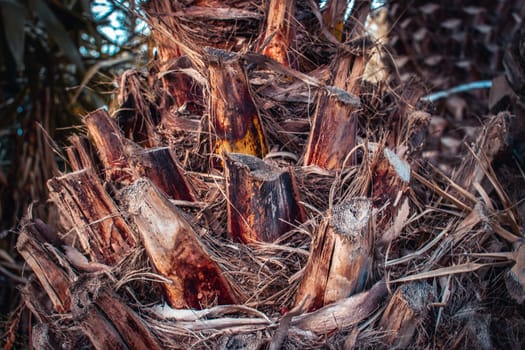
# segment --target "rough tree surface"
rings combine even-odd
[[[322,7],[319,1],[205,0],[149,0],[142,5],[157,50],[149,66],[122,75],[114,109],[93,111],[84,118],[87,134],[73,136],[65,153],[71,171],[49,180],[50,200],[59,209],[58,221],[45,223],[28,215],[23,221],[17,247],[32,273],[22,290],[25,308],[32,314],[27,345],[38,349],[180,349],[314,349],[335,348],[494,349],[525,348],[524,177],[519,128],[523,123],[521,99],[525,79],[522,46],[503,48],[507,73],[494,67],[493,106],[472,118],[464,97],[451,95],[433,105],[425,87],[447,87],[445,70],[434,73],[450,45],[468,53],[470,42],[467,24],[491,46],[490,31],[500,29],[486,7],[453,5],[467,20],[448,18],[443,4],[390,1],[385,9],[371,10],[370,1],[358,1],[346,17],[347,1],[329,0]],[[501,9],[515,25],[500,32],[525,41],[525,30],[517,31],[520,14],[510,6]],[[464,62],[455,62],[465,81],[477,78]],[[375,37],[364,29],[372,21],[385,37]],[[445,134],[445,129],[463,130],[461,134]],[[407,74],[419,70],[419,80]],[[436,46],[442,55],[432,55]]]

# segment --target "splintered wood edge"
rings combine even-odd
[[[78,231],[78,237],[83,250],[90,251],[89,255],[100,262],[113,265],[122,259],[137,243],[136,236],[122,217],[114,200],[105,189],[95,171],[89,167],[62,176],[50,179],[47,184],[50,191],[50,197],[62,211],[61,218]]]
[[[418,324],[422,322],[429,310],[428,307],[429,303],[435,299],[435,295],[432,286],[425,282],[418,281],[401,285],[393,294],[385,310],[379,323],[385,332],[387,342],[391,345],[395,344],[395,348],[403,348],[408,345]]]
[[[227,160],[231,160],[234,165],[247,169],[250,174],[256,179],[262,181],[275,181],[278,177],[287,172],[287,170],[276,167],[271,165],[267,163],[263,160],[257,157],[251,155],[236,153],[226,153],[225,156]]]
[[[132,154],[132,158],[134,158],[133,165],[137,174],[149,178],[152,182],[161,192],[172,198],[177,200],[196,201],[195,193],[191,184],[188,180],[183,168],[171,147],[156,147],[154,148],[137,150],[135,154]]]
[[[31,268],[51,301],[55,310],[60,313],[69,311],[72,301],[70,291],[68,287],[73,283],[72,277],[67,274],[51,257],[49,251],[44,247],[43,243],[34,238],[24,229],[18,239],[16,247],[20,254]]]
[[[324,304],[326,305],[362,290],[368,277],[369,264],[371,260],[370,251],[370,244],[367,240],[368,224],[371,212],[371,204],[368,199],[357,197],[332,209],[328,220],[330,225],[329,231],[334,237],[334,244],[330,261],[328,277],[324,294]]]

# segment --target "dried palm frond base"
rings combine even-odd
[[[462,165],[447,175],[421,158],[421,148],[431,117],[420,100],[423,92],[416,83],[402,85],[391,77],[373,84],[362,79],[371,46],[358,29],[345,36],[331,32],[341,24],[327,23],[317,4],[278,6],[280,2],[236,1],[202,1],[152,1],[145,6],[161,54],[148,73],[129,72],[123,77],[116,109],[91,112],[85,119],[87,134],[74,137],[66,153],[72,171],[48,181],[51,197],[61,221],[47,224],[29,214],[22,226],[17,249],[34,272],[23,290],[24,304],[34,316],[30,344],[37,349],[154,349],[169,348],[268,349],[331,348],[524,348],[525,333],[524,298],[525,274],[523,220],[492,165],[506,148],[508,113],[487,116],[475,142],[464,147]],[[260,48],[269,43],[289,52],[280,60]],[[271,9],[275,17],[267,25],[287,35],[276,35],[262,27]],[[220,26],[207,46],[202,43],[214,26]],[[506,171],[522,182],[518,168],[508,167]],[[363,3],[354,18],[365,20]],[[360,21],[347,23],[343,28],[363,26]]]

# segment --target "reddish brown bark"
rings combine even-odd
[[[214,152],[220,155],[224,152],[249,154],[262,158],[267,152],[267,146],[259,114],[251,94],[246,75],[239,61],[239,56],[220,50],[208,50],[209,65],[210,103],[210,135],[212,135]]]
[[[317,109],[305,154],[305,165],[315,165],[325,169],[340,169],[355,163],[355,155],[349,158],[349,154],[356,145],[356,132],[359,110],[352,106],[339,101],[335,96],[330,96],[327,91],[320,95]],[[366,63],[366,56],[355,56],[348,54],[340,54],[335,60],[332,70],[332,85],[359,97],[362,78]]]
[[[172,150],[167,147],[162,147],[138,151],[133,157],[137,160],[134,163],[135,170],[138,175],[148,177],[164,194],[173,199],[191,201],[195,201],[194,195],[187,180],[183,170]]]
[[[226,189],[228,200],[228,232],[236,240],[244,242],[257,241],[273,241],[289,230],[295,225],[305,220],[304,210],[300,204],[299,196],[293,175],[286,169],[280,169],[270,165],[258,158],[246,155],[230,153],[226,155],[225,163]]]
[[[72,245],[75,240],[85,254],[89,255],[93,261],[100,262],[112,265],[121,260],[137,243],[133,233],[120,215],[118,208],[103,187],[98,178],[90,168],[75,172],[60,177],[49,179],[48,184],[51,198],[58,207],[67,230],[71,230],[72,234],[68,236]]]
[[[171,306],[177,308],[204,308],[217,302],[221,304],[233,304],[238,302],[226,278],[218,265],[210,256],[201,242],[198,236],[179,210],[146,179],[140,179],[123,190],[122,201],[127,211],[131,213],[130,219],[139,232],[146,251],[153,265],[159,273],[170,279],[172,283],[166,283],[165,288],[167,299]]]
[[[124,304],[120,302],[115,294],[106,290],[97,293],[96,299],[92,301],[90,305],[84,306],[88,310],[82,312],[83,316],[79,320],[79,326],[88,337],[95,349],[99,350],[110,349],[121,349],[125,350],[130,349],[138,350],[145,349],[160,350],[161,347],[136,313]]]
[[[368,224],[371,208],[368,200],[361,198],[356,198],[349,202],[334,208],[321,224],[312,245],[311,251],[300,286],[296,295],[295,304],[302,305],[303,310],[311,311],[346,297],[362,290],[368,276],[368,270],[371,258],[370,253],[371,246],[368,231]]]
[[[91,146],[89,143],[87,138],[76,135],[69,138],[71,146],[66,149],[66,153],[69,161],[69,164],[72,170],[75,171],[81,170],[85,168],[95,168],[94,160],[94,156],[91,152]]]
[[[433,294],[431,286],[424,282],[417,282],[415,283],[405,284],[399,287],[392,296],[389,303],[384,312],[380,322],[381,329],[386,332],[386,341],[390,348],[406,348],[411,342],[412,337],[415,332],[417,327],[422,323],[429,311],[428,307],[433,298]]]
[[[74,276],[68,275],[44,245],[46,241],[40,228],[34,223],[28,223],[20,235],[17,242],[17,249],[18,251],[33,271],[50,299],[56,312],[61,313],[65,313],[70,311],[72,300],[71,294],[69,289],[73,281]]]
[[[106,180],[125,184],[130,182],[134,178],[130,167],[128,158],[125,152],[125,147],[122,133],[114,121],[108,114],[106,110],[102,108],[90,113],[85,117],[84,121],[88,129],[89,134],[97,151],[105,170]]]
[[[260,45],[262,49],[262,54],[273,59],[278,62],[289,67],[292,61],[291,56],[292,54],[290,50],[292,48],[294,36],[294,23],[295,1],[291,0],[270,0],[268,7],[268,12],[265,31],[260,41]]]

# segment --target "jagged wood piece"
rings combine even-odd
[[[260,45],[262,50],[262,54],[273,59],[278,62],[286,66],[290,66],[291,61],[291,47],[293,43],[294,35],[294,23],[295,1],[291,0],[269,0],[266,20],[266,25],[264,33],[260,41]]]
[[[487,171],[484,166],[489,166],[496,157],[498,153],[503,148],[508,137],[508,122],[509,116],[508,112],[502,112],[495,116],[490,116],[479,133],[476,142],[471,145],[472,151],[468,153],[459,166],[452,174],[452,179],[460,186],[473,193],[475,183],[481,183],[486,175]]]
[[[410,206],[405,194],[409,189],[411,170],[410,164],[391,150],[385,147],[380,154],[378,149],[377,151],[375,164],[372,168],[373,179],[371,199],[374,206],[383,208],[376,218],[375,229],[377,236],[376,245],[385,247],[398,237],[406,222],[410,211]],[[392,247],[391,254],[395,254],[395,247]]]
[[[315,165],[325,169],[333,170],[342,169],[345,165],[349,166],[355,163],[355,156],[346,159],[356,144],[356,133],[359,110],[351,105],[340,102],[336,97],[326,91],[319,94],[316,113],[314,117],[313,124],[305,154],[305,165]],[[347,53],[341,53],[334,59],[334,63],[331,69],[332,73],[332,85],[353,95],[359,96],[362,78],[367,60],[367,56],[357,56]]]
[[[160,274],[170,279],[173,283],[166,283],[165,288],[167,299],[170,305],[175,308],[195,308],[199,309],[215,303],[224,304],[237,304],[237,298],[234,294],[228,281],[217,264],[210,256],[201,242],[197,234],[185,218],[182,212],[175,206],[147,179],[139,179],[124,189],[121,194],[121,200],[130,216],[130,220],[135,226],[140,234],[145,249],[153,265]]]
[[[95,154],[91,152],[92,148],[88,140],[85,136],[74,135],[69,138],[70,146],[66,150],[66,154],[68,158],[70,167],[71,167],[72,171],[77,171],[81,170],[85,168],[94,168],[97,160]]]
[[[159,18],[159,14],[164,13],[174,13],[178,3],[159,1],[145,1],[141,6],[148,17],[148,21],[151,25],[151,35],[152,41],[156,43],[157,52],[156,55],[160,62],[169,62],[182,56],[182,50],[170,33],[179,34],[179,33],[173,29],[178,27],[177,19],[173,16],[170,16],[164,19]]]
[[[392,296],[386,308],[380,321],[381,330],[385,332],[385,339],[390,348],[396,348],[398,349],[405,348],[409,345],[417,327],[423,322],[429,311],[429,303],[433,301],[434,294],[430,285],[425,282],[413,282],[415,283],[404,284],[399,287]]]
[[[79,327],[87,336],[95,349],[100,350],[110,349],[135,350],[149,349],[156,350],[160,350],[161,347],[137,314],[127,306],[121,302],[115,294],[107,290],[97,291],[95,300],[89,300],[90,304],[82,306],[88,310],[83,310],[82,314],[79,318]]]
[[[45,233],[42,232],[43,227],[34,222],[25,224],[17,242],[17,250],[31,268],[51,301],[56,312],[61,313],[69,312],[72,300],[71,294],[69,289],[73,282],[75,277],[62,268],[54,255],[49,250],[50,248],[46,246]],[[35,295],[26,295],[26,298],[31,298],[33,303]]]
[[[355,198],[348,202],[333,208],[329,215],[323,221],[320,225],[316,236],[311,247],[311,251],[300,286],[296,295],[295,305],[303,305],[304,310],[311,311],[347,297],[362,290],[367,279],[370,262],[370,239],[368,231],[371,208],[370,202],[364,198]]]
[[[241,242],[260,241],[272,242],[294,226],[305,221],[305,214],[299,198],[299,194],[293,176],[288,169],[281,169],[270,165],[256,157],[240,154],[230,153],[225,156],[225,165],[226,189],[228,201],[228,231],[232,238]]]
[[[109,115],[105,109],[101,108],[88,114],[84,119],[89,134],[98,153],[100,159],[104,168],[106,180],[124,184],[130,183],[133,179],[133,174],[130,166],[128,157],[125,151],[124,137],[121,130],[113,119]]]
[[[118,262],[130,252],[137,244],[134,234],[121,216],[117,206],[103,187],[99,179],[91,169],[85,169],[48,180],[48,186],[50,193],[50,198],[54,201],[58,208],[66,230],[73,231],[75,235],[69,235],[69,244],[73,245],[76,240],[84,253],[89,255],[92,261],[112,265]]]
[[[124,185],[132,182],[142,175],[149,178],[167,195],[174,199],[194,201],[195,199],[176,157],[170,149],[166,147],[144,149],[130,141],[126,141],[118,127],[105,110],[101,109],[88,115],[85,119],[86,124],[103,163],[107,180],[112,180]]]
[[[155,185],[159,189],[170,198],[180,200],[195,201],[195,197],[181,166],[172,150],[168,147],[161,147],[143,150],[142,149],[133,155],[135,171],[138,176],[143,176],[149,178]]]
[[[210,96],[209,100],[210,118],[210,132],[214,152],[219,155],[225,152],[248,154],[263,158],[267,152],[266,139],[263,130],[260,117],[251,93],[245,72],[237,55],[217,49],[208,49],[207,58],[209,62],[208,68],[209,72]]]

